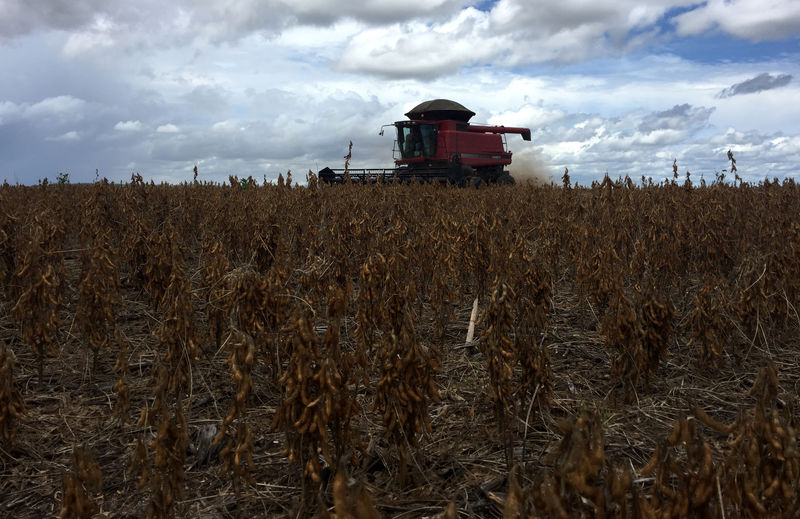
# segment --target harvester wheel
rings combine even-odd
[[[470,166],[462,163],[458,168],[457,176],[458,180],[456,184],[462,187],[470,185],[469,179],[475,177],[475,173],[474,169]]]
[[[465,178],[464,183],[465,187],[471,187],[478,188],[484,185],[484,182],[482,178],[477,176],[469,176]]]
[[[497,178],[497,184],[502,185],[514,185],[515,181],[513,177],[509,174],[508,173],[504,173],[504,174]]]

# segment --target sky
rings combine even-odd
[[[230,175],[272,181],[291,170],[295,180],[326,167],[343,167],[349,144],[353,143],[351,167],[392,167],[393,133],[379,134],[382,125],[405,119],[403,114],[422,101],[440,98],[456,100],[476,113],[471,122],[532,128],[531,143],[514,134],[506,137],[515,158],[510,170],[518,179],[532,175],[559,183],[566,167],[572,180],[585,184],[604,177],[671,178],[674,160],[681,175],[710,182],[730,167],[726,152],[732,149],[740,177],[753,182],[775,177],[800,179],[800,3],[796,0],[582,0],[536,1],[528,0],[400,2],[396,0],[137,0],[0,0],[0,180],[30,185],[66,172],[72,182],[91,182],[98,178],[127,182],[134,172],[157,182],[191,181],[195,164],[201,181],[225,182]]]

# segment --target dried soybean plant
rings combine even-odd
[[[85,447],[77,447],[73,450],[72,461],[72,470],[63,476],[63,493],[60,517],[65,518],[89,519],[98,512],[98,507],[90,498],[87,492],[100,493],[102,489],[102,476],[100,468],[93,454]]]
[[[147,239],[146,256],[143,269],[144,287],[150,295],[154,307],[158,308],[165,303],[165,296],[172,281],[178,273],[182,273],[184,263],[182,255],[178,245],[178,236],[175,229],[171,225],[162,232],[156,232]]]
[[[668,437],[657,446],[650,460],[640,472],[645,476],[654,475],[655,480],[650,492],[648,505],[664,519],[690,517],[718,517],[720,504],[715,494],[720,473],[719,468],[713,461],[711,447],[709,443],[702,439],[696,427],[696,420],[692,417],[681,417],[675,421],[672,431]]]
[[[597,413],[583,412],[573,421],[565,421],[560,424],[561,431],[564,436],[557,447],[553,473],[554,489],[563,488],[560,496],[548,495],[548,487],[540,488],[539,494],[533,497],[538,506],[544,505],[545,510],[550,504],[555,505],[558,497],[562,508],[578,510],[587,504],[593,508],[596,513],[604,508],[603,493],[600,477],[605,464],[604,441],[602,424]]]
[[[28,226],[27,233],[23,241],[18,267],[15,275],[21,287],[21,294],[11,310],[11,315],[19,324],[23,341],[33,349],[37,359],[39,385],[43,383],[44,362],[48,349],[54,340],[57,329],[61,322],[58,311],[62,301],[63,260],[53,258],[55,251],[51,248],[57,245],[56,235],[60,232],[52,222],[40,223],[38,214],[34,222]],[[42,220],[48,217],[44,214]]]
[[[513,463],[513,441],[512,418],[515,410],[514,389],[512,382],[516,353],[512,335],[514,326],[511,305],[513,296],[507,284],[495,278],[494,289],[483,319],[485,326],[479,345],[486,358],[490,393],[494,406],[493,411],[499,434],[503,439],[505,458],[509,471]]]
[[[20,393],[15,387],[13,371],[16,360],[14,353],[4,342],[0,342],[0,437],[3,443],[10,443],[14,441],[16,437],[16,423],[22,416],[25,410],[24,402]]]
[[[188,443],[188,430],[180,400],[178,400],[171,414],[164,403],[159,413],[161,420],[159,424],[156,437],[153,441],[153,458],[152,465],[146,477],[150,487],[151,494],[146,517],[150,519],[157,519],[174,518],[177,514],[178,503],[184,496],[184,470],[186,454]]]
[[[107,234],[102,232],[96,232],[90,245],[88,254],[84,258],[83,271],[79,285],[79,295],[75,319],[79,331],[88,341],[88,345],[92,353],[92,372],[97,373],[97,363],[99,352],[108,347],[115,317],[114,313],[115,307],[119,300],[120,283],[116,265],[115,252],[111,247]]]
[[[715,367],[719,367],[719,360],[729,335],[729,318],[730,304],[722,280],[710,278],[705,280],[694,297],[694,304],[690,312],[687,324],[690,328],[690,338],[687,346],[695,346],[698,351],[698,355],[702,363]]]
[[[554,378],[549,351],[543,339],[552,305],[552,291],[551,282],[543,267],[538,264],[534,256],[524,249],[524,245],[516,245],[517,249],[523,248],[521,256],[523,268],[522,274],[517,277],[517,288],[513,291],[517,295],[515,323],[515,348],[518,362],[521,368],[521,377],[516,391],[517,399],[521,402],[529,401],[524,417],[527,432],[531,409],[540,407],[549,408],[554,388]]]
[[[321,482],[322,470],[320,454],[329,465],[333,463],[328,446],[328,424],[332,401],[330,397],[337,389],[334,381],[329,378],[335,374],[329,372],[319,350],[319,340],[310,321],[311,316],[303,314],[305,310],[299,309],[293,318],[293,323],[290,327],[292,352],[287,367],[279,381],[284,389],[281,402],[277,409],[271,428],[286,433],[286,453],[290,462],[300,464],[302,472],[302,504],[308,514],[315,505]]]
[[[607,345],[617,351],[617,355],[612,364],[612,374],[614,381],[623,381],[626,400],[630,399],[634,394],[641,371],[641,365],[644,355],[640,339],[642,335],[641,324],[637,315],[637,309],[633,302],[626,294],[622,287],[616,287],[605,315],[601,324],[601,330]]]
[[[378,519],[381,517],[365,488],[357,483],[352,489],[349,484],[344,470],[338,470],[333,483],[333,499],[335,515],[335,519]],[[325,510],[320,515],[321,518],[330,517]]]
[[[236,329],[250,336],[254,342],[256,354],[261,356],[265,367],[272,372],[274,382],[280,374],[279,355],[279,342],[280,328],[284,321],[287,311],[284,307],[285,298],[281,290],[283,272],[277,267],[272,269],[266,277],[247,266],[231,271],[225,278],[225,294],[220,293],[218,302],[224,314],[228,315],[231,329]]]
[[[389,320],[389,328],[381,335],[379,380],[377,384],[372,409],[379,413],[384,427],[384,436],[393,447],[397,449],[399,461],[398,481],[401,487],[407,485],[407,473],[410,447],[419,447],[418,435],[431,430],[428,403],[438,401],[439,395],[434,382],[441,365],[441,355],[435,348],[421,344],[415,328],[412,305],[416,298],[416,289],[412,281],[406,281],[405,286],[401,285],[400,276],[403,271],[400,262],[393,258],[395,266],[389,265],[390,283],[393,293],[388,302],[385,313]]]
[[[193,310],[190,281],[185,279],[180,270],[175,270],[171,276],[161,303],[165,308],[164,320],[156,332],[163,355],[161,360],[169,369],[169,377],[168,388],[175,393],[176,397],[189,392],[192,381],[192,366],[199,354],[196,330],[193,320]]]
[[[127,471],[127,474],[137,478],[136,488],[141,490],[147,485],[152,471],[152,461],[149,456],[149,451],[145,442],[142,438],[137,438],[135,447],[131,457],[131,461]]]
[[[388,288],[388,282],[387,262],[382,254],[376,253],[368,258],[360,268],[359,273],[358,291],[356,297],[356,327],[353,333],[356,347],[362,367],[362,379],[365,384],[369,384],[366,362],[367,357],[373,355],[379,324],[383,317],[383,307],[386,296],[385,292]]]
[[[638,292],[640,302],[640,320],[642,324],[641,330],[642,334],[641,340],[643,353],[642,365],[645,375],[647,384],[654,375],[661,362],[666,358],[668,350],[668,344],[673,334],[675,313],[674,306],[668,298],[660,294],[656,285],[651,280],[644,280],[645,287]]]
[[[165,310],[164,320],[156,332],[162,352],[157,364],[157,379],[154,389],[155,400],[150,411],[144,406],[138,425],[158,423],[156,438],[152,442],[153,461],[149,467],[139,458],[141,454],[137,448],[133,465],[138,465],[142,472],[141,483],[149,482],[151,494],[147,518],[175,518],[177,503],[183,496],[184,466],[188,441],[188,430],[184,414],[182,401],[185,394],[191,391],[193,364],[198,354],[198,344],[192,319],[192,308],[189,282],[183,278],[182,272],[176,269],[172,273],[161,303]]]
[[[228,271],[229,265],[222,242],[216,241],[212,243],[208,242],[203,243],[201,258],[202,285],[206,290],[206,305],[205,309],[207,320],[208,334],[216,348],[221,348],[222,340],[228,318],[229,309],[227,305],[227,288],[225,282],[225,275]]]
[[[433,340],[441,352],[443,348],[447,337],[447,325],[456,321],[455,309],[458,291],[458,273],[456,263],[456,251],[450,236],[456,225],[442,214],[438,222],[438,230],[431,232],[430,242],[437,247],[429,247],[433,252],[430,264],[437,265],[431,274],[430,284],[431,288],[429,297],[430,309],[433,314],[434,335]]]
[[[773,330],[772,315],[778,312],[773,311],[776,300],[777,289],[774,285],[774,274],[770,268],[770,263],[767,258],[749,257],[739,266],[738,285],[735,289],[736,307],[736,313],[743,326],[744,330],[751,342],[767,342],[767,332]]]
[[[592,299],[600,311],[604,311],[616,294],[620,276],[618,269],[621,261],[616,250],[603,240],[607,238],[601,235],[599,231],[594,231],[588,226],[579,231],[579,251],[575,251],[572,258],[576,266],[576,282],[584,295]]]
[[[724,433],[735,427],[729,446],[730,450],[721,467],[723,493],[731,502],[735,510],[741,510],[746,517],[796,517],[800,510],[800,456],[798,452],[796,418],[791,405],[779,411],[777,368],[773,363],[761,368],[751,393],[757,400],[753,411],[742,416],[731,426],[722,426],[712,423],[708,423],[714,429]]]
[[[140,289],[144,289],[147,283],[145,272],[149,261],[151,261],[148,236],[152,231],[152,223],[143,216],[136,214],[128,214],[135,209],[129,200],[127,204],[122,204],[122,212],[123,218],[127,218],[126,227],[120,241],[120,256],[126,266],[127,281]],[[150,214],[143,211],[145,215]]]
[[[576,419],[560,421],[559,427],[563,436],[556,447],[547,457],[545,462],[552,466],[552,470],[540,471],[530,485],[524,489],[519,486],[516,467],[509,474],[509,491],[504,508],[504,518],[509,519],[540,517],[567,519],[574,517],[589,517],[602,518],[610,516],[609,510],[627,509],[627,495],[631,482],[631,476],[627,470],[616,468],[611,469],[603,482],[603,475],[606,465],[602,424],[596,414],[584,411]]]
[[[321,351],[330,383],[328,387],[329,392],[325,398],[328,407],[329,427],[337,466],[349,459],[352,464],[356,464],[355,447],[359,444],[353,438],[352,420],[361,408],[357,400],[359,384],[359,362],[363,370],[366,359],[361,359],[358,351],[344,352],[341,343],[341,329],[346,315],[348,298],[344,290],[338,286],[329,288],[327,311],[328,326],[321,340]]]
[[[11,238],[15,233],[13,229],[14,227],[15,218],[7,212],[8,204],[7,198],[0,192],[0,207],[4,208],[0,213],[0,296],[10,298],[12,297],[10,284],[15,270],[15,261],[16,251]]]
[[[640,379],[644,379],[646,385],[654,375],[661,362],[667,355],[668,342],[673,332],[674,308],[669,300],[659,295],[656,286],[647,281],[642,281],[647,286],[634,285],[634,296],[629,296],[621,285],[617,284],[613,292],[600,329],[608,346],[618,353],[612,363],[612,379],[623,383],[625,398],[630,400],[635,393]]]
[[[255,364],[256,347],[251,336],[234,328],[231,332],[228,341],[230,351],[227,363],[231,369],[236,387],[236,392],[229,411],[223,422],[222,426],[213,441],[212,447],[216,447],[223,443],[228,433],[233,430],[231,437],[220,451],[220,456],[225,460],[221,472],[230,474],[237,499],[241,496],[242,482],[255,483],[250,474],[255,467],[252,455],[253,451],[252,432],[246,420],[247,407],[252,384],[251,372]]]
[[[128,364],[128,349],[119,327],[115,327],[114,332],[114,336],[118,349],[116,361],[113,369],[118,378],[113,387],[117,395],[112,413],[123,424],[127,423],[131,406],[130,391],[127,380],[130,376],[130,372]]]

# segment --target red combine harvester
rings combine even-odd
[[[421,103],[406,114],[409,120],[396,122],[392,125],[397,129],[397,138],[394,145],[395,169],[323,169],[318,174],[319,180],[332,184],[345,182],[347,177],[354,182],[409,181],[449,183],[457,186],[478,185],[483,183],[514,184],[514,179],[505,168],[511,163],[512,153],[506,150],[505,134],[520,134],[524,140],[531,141],[531,129],[500,126],[470,125],[468,121],[476,114],[455,101],[438,99]]]

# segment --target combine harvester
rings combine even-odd
[[[365,169],[338,169],[324,168],[317,174],[320,180],[330,184],[344,183],[349,176],[350,181],[367,183],[388,181],[407,182],[413,181],[447,183],[458,186],[477,186],[484,183],[495,184],[514,184],[514,179],[505,168],[511,163],[512,153],[506,150],[505,134],[520,134],[524,140],[531,141],[531,129],[500,126],[470,125],[469,120],[476,114],[455,101],[437,99],[421,103],[406,114],[409,120],[395,122],[392,126],[396,127],[397,135],[393,149],[396,167],[392,169],[369,168]]]

